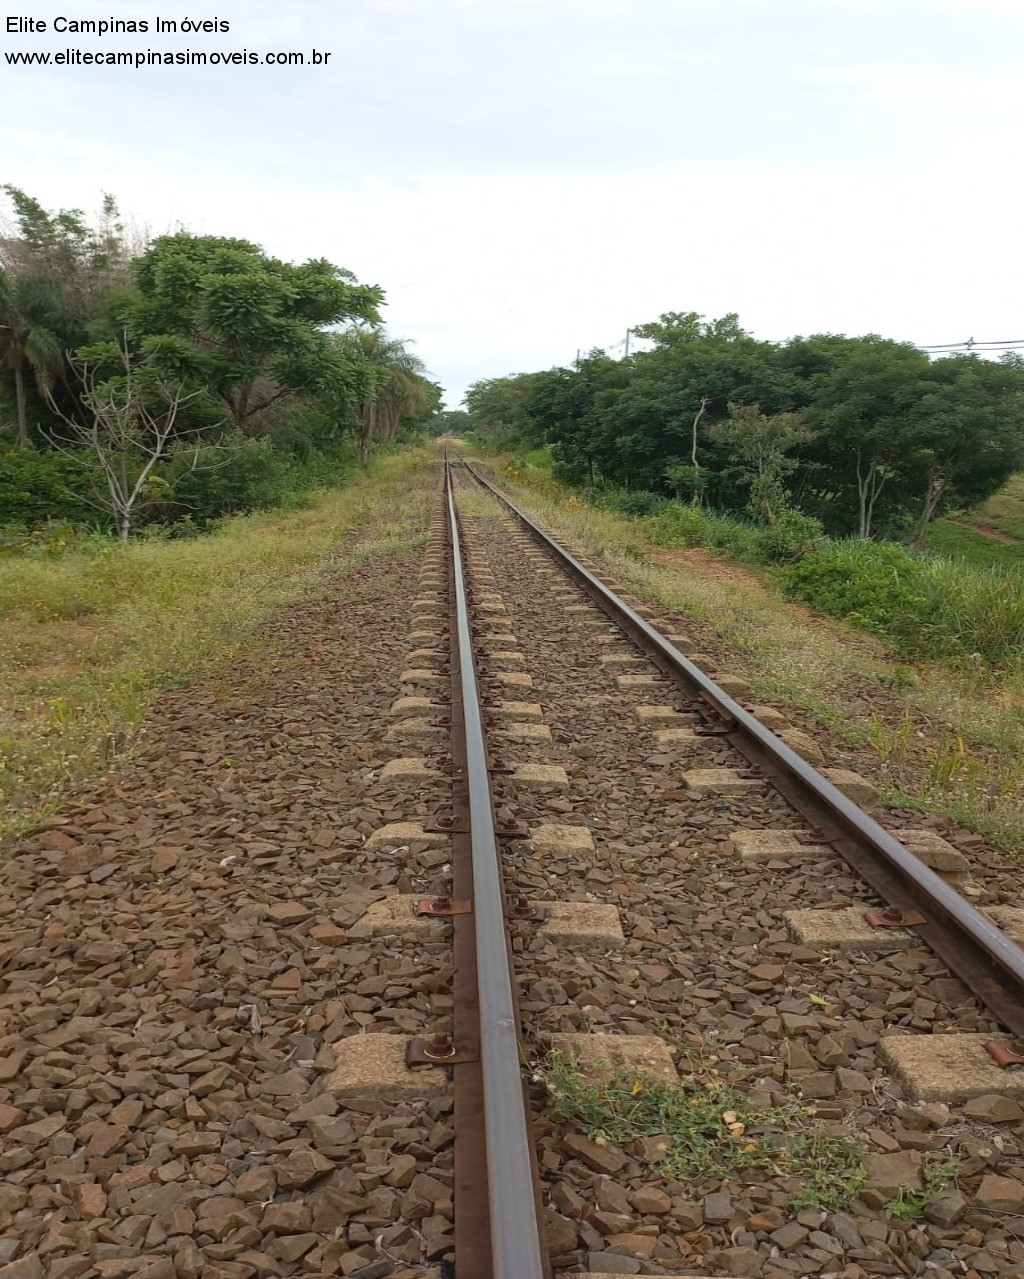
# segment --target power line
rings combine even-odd
[[[998,341],[992,340],[976,340],[972,337],[965,341],[952,343],[920,345],[919,349],[926,351],[955,350],[962,350],[971,351],[975,349],[988,350],[996,350],[1017,349],[1024,346],[1024,338]]]
[[[913,344],[920,350],[930,353],[946,352],[950,353],[971,352],[975,351],[991,353],[1002,351],[1024,349],[1024,338],[1003,340],[977,340],[972,337],[962,341],[948,343],[926,344]],[[631,339],[633,330],[628,329],[625,338],[597,349],[613,352],[623,347],[627,358],[630,352]],[[576,363],[578,364],[582,353],[582,347],[577,352]],[[784,342],[776,342],[772,345],[784,345]]]

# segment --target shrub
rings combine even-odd
[[[0,453],[0,520],[4,525],[36,528],[51,520],[75,523],[95,522],[101,517],[96,508],[90,504],[91,489],[87,472],[74,459],[60,452],[29,449],[2,449]]]
[[[1024,573],[1015,568],[985,568],[916,554],[900,544],[850,541],[821,542],[784,573],[787,592],[827,614],[842,617],[891,641],[899,653],[921,659],[983,660],[999,665],[1019,660],[1024,651]]]
[[[356,469],[357,461],[354,448],[339,446],[336,451],[316,451],[303,458],[298,468],[293,471],[292,482],[297,492],[303,492],[340,485],[346,482]]]
[[[909,618],[918,627],[925,624],[925,598],[920,587],[925,562],[900,544],[843,540],[829,541],[811,551],[787,571],[785,579],[788,592],[810,603],[826,614],[843,617],[867,629],[892,636],[907,630]]]
[[[31,529],[0,526],[0,557],[12,555],[23,555],[52,558],[61,556],[70,549],[80,552],[102,550],[109,548],[111,541],[111,533],[95,527],[91,528],[78,524],[60,520],[48,520]]]
[[[656,515],[668,509],[671,504],[664,496],[643,490],[609,490],[603,496],[602,504],[623,514],[635,517]]]
[[[653,545],[670,548],[681,548],[698,546],[707,542],[708,526],[703,512],[696,508],[673,503],[659,513],[646,519],[645,530],[648,539]]]
[[[176,449],[164,471],[169,491],[160,504],[162,517],[173,519],[189,518],[197,528],[203,528],[221,516],[281,506],[293,495],[297,486],[294,466],[290,458],[276,449],[270,440],[233,435],[224,438],[219,445],[205,445],[199,449],[199,469],[189,470],[196,452],[193,448],[182,446]]]
[[[797,510],[791,508],[785,510],[773,524],[758,530],[757,543],[760,557],[767,562],[783,563],[798,560],[824,535],[820,521]]]
[[[766,558],[776,558],[772,543],[767,543],[770,554],[763,554],[763,534],[767,532],[722,513],[672,502],[659,512],[646,520],[645,529],[648,539],[654,545],[675,548],[702,546],[720,550],[736,557],[757,562]]]
[[[738,558],[756,562],[760,560],[759,539],[759,530],[734,518],[715,512],[708,512],[706,516],[707,534],[707,545],[725,552]]]

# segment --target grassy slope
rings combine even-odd
[[[1024,473],[1013,477],[1001,491],[971,512],[971,520],[980,524],[990,526],[1009,535],[1024,540]]]
[[[1010,564],[1024,565],[1024,542],[1008,544],[976,532],[960,524],[947,520],[939,520],[930,528],[927,537],[927,550],[952,558],[959,558],[980,566],[1004,566]],[[966,519],[973,521],[973,514]]]
[[[311,508],[295,512],[268,512],[227,521],[221,531],[190,540],[87,546],[55,556],[24,556],[0,561],[0,800],[0,840],[10,839],[37,821],[66,785],[100,774],[125,746],[161,688],[218,669],[275,612],[302,593],[329,560],[325,560],[347,532],[361,530],[350,556],[384,555],[422,535],[427,490],[418,479],[426,454],[411,451],[379,459],[354,484],[319,494]]]
[[[1024,564],[1024,474],[1012,478],[1000,492],[963,516],[961,524],[941,519],[928,531],[927,548],[940,554],[962,558],[973,563],[988,565]],[[1018,544],[1007,544],[964,527],[965,523],[988,527],[1020,540]]]
[[[646,544],[641,522],[582,504],[552,481],[546,469],[524,466],[519,458],[508,473],[495,464],[496,480],[557,534],[603,558],[622,582],[709,627],[731,650],[730,669],[750,680],[761,699],[793,705],[876,762],[870,770],[894,802],[948,815],[957,822],[988,835],[1002,848],[1024,853],[1024,676],[936,667],[911,668],[890,658],[880,643],[831,618],[808,621],[808,609],[780,598],[769,572],[716,575],[672,568],[657,562],[658,550]]]

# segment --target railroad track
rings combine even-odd
[[[342,563],[275,621],[274,643],[159,701],[133,760],[76,796],[11,852],[0,886],[0,1279],[259,1279],[282,1276],[418,1279],[454,1265],[458,1278],[645,1274],[840,1279],[919,1274],[930,1279],[1010,1279],[1024,1273],[1024,1078],[1012,1054],[1020,1035],[1020,870],[975,847],[968,858],[917,815],[894,811],[878,826],[871,791],[830,743],[802,735],[698,649],[678,616],[649,609],[578,552],[573,565],[470,467],[452,464],[440,498],[431,479],[410,481],[395,515],[405,549],[363,556],[357,532]],[[427,550],[411,549],[429,521]]]
[[[846,909],[836,937],[813,934],[829,912],[796,911],[790,927],[812,926],[801,940],[835,950],[872,949],[873,931],[883,951],[925,945],[988,1011],[973,1034],[891,1036],[881,1050],[912,1093],[926,1100],[1021,1093],[1012,1070],[1021,1063],[1015,1037],[1024,1036],[1024,954],[1008,934],[847,795],[841,777],[827,778],[741,704],[740,686],[724,677],[718,682],[687,654],[685,637],[668,638],[588,567],[535,524],[475,468],[445,458],[443,530],[434,534],[438,554],[424,565],[424,585],[448,596],[454,814],[432,829],[451,830],[452,894],[419,904],[420,913],[443,915],[452,923],[455,964],[454,1028],[412,1042],[410,1062],[450,1065],[455,1097],[455,1262],[458,1279],[542,1279],[552,1273],[541,1185],[522,1068],[539,1050],[535,1025],[522,1037],[513,939],[541,921],[554,900],[536,894],[537,875],[523,874],[525,859],[507,854],[513,840],[529,837],[555,859],[588,854],[587,828],[518,821],[507,814],[522,801],[515,782],[547,792],[561,789],[558,765],[496,766],[517,739],[528,753],[551,737],[532,703],[511,700],[533,684],[527,671],[507,669],[522,664],[518,636],[502,601],[503,578],[492,570],[485,538],[467,531],[458,509],[474,490],[499,502],[508,522],[506,547],[531,544],[524,566],[571,586],[551,607],[570,610],[608,645],[597,671],[629,696],[658,688],[658,703],[635,705],[639,731],[655,734],[663,748],[699,754],[712,747],[716,767],[683,770],[682,781],[692,797],[774,793],[792,815],[781,831],[774,820],[766,848],[734,832],[733,850],[774,867],[795,854],[837,855],[876,897]],[[589,1249],[604,1273],[621,1255],[624,1274],[645,1263],[665,1265],[648,1230],[630,1237],[640,1251]],[[547,1040],[588,1053],[580,1036]],[[593,1037],[599,1054],[616,1052],[608,1035]]]

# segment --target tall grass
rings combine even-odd
[[[915,659],[981,663],[996,667],[1020,667],[1024,661],[1024,565],[1011,558],[992,563],[914,552],[897,543],[825,539],[817,522],[795,511],[788,511],[771,527],[758,527],[731,516],[672,503],[636,521],[648,542],[665,548],[706,546],[748,563],[775,564],[787,594],[826,614],[843,619],[888,641],[898,655]]]
[[[1024,659],[1024,571],[1014,566],[984,566],[911,552],[899,544],[829,540],[814,547],[783,573],[787,593],[808,603],[823,613],[847,620],[888,640],[899,654],[921,660],[946,660],[983,662],[1002,667],[1018,666]]]

